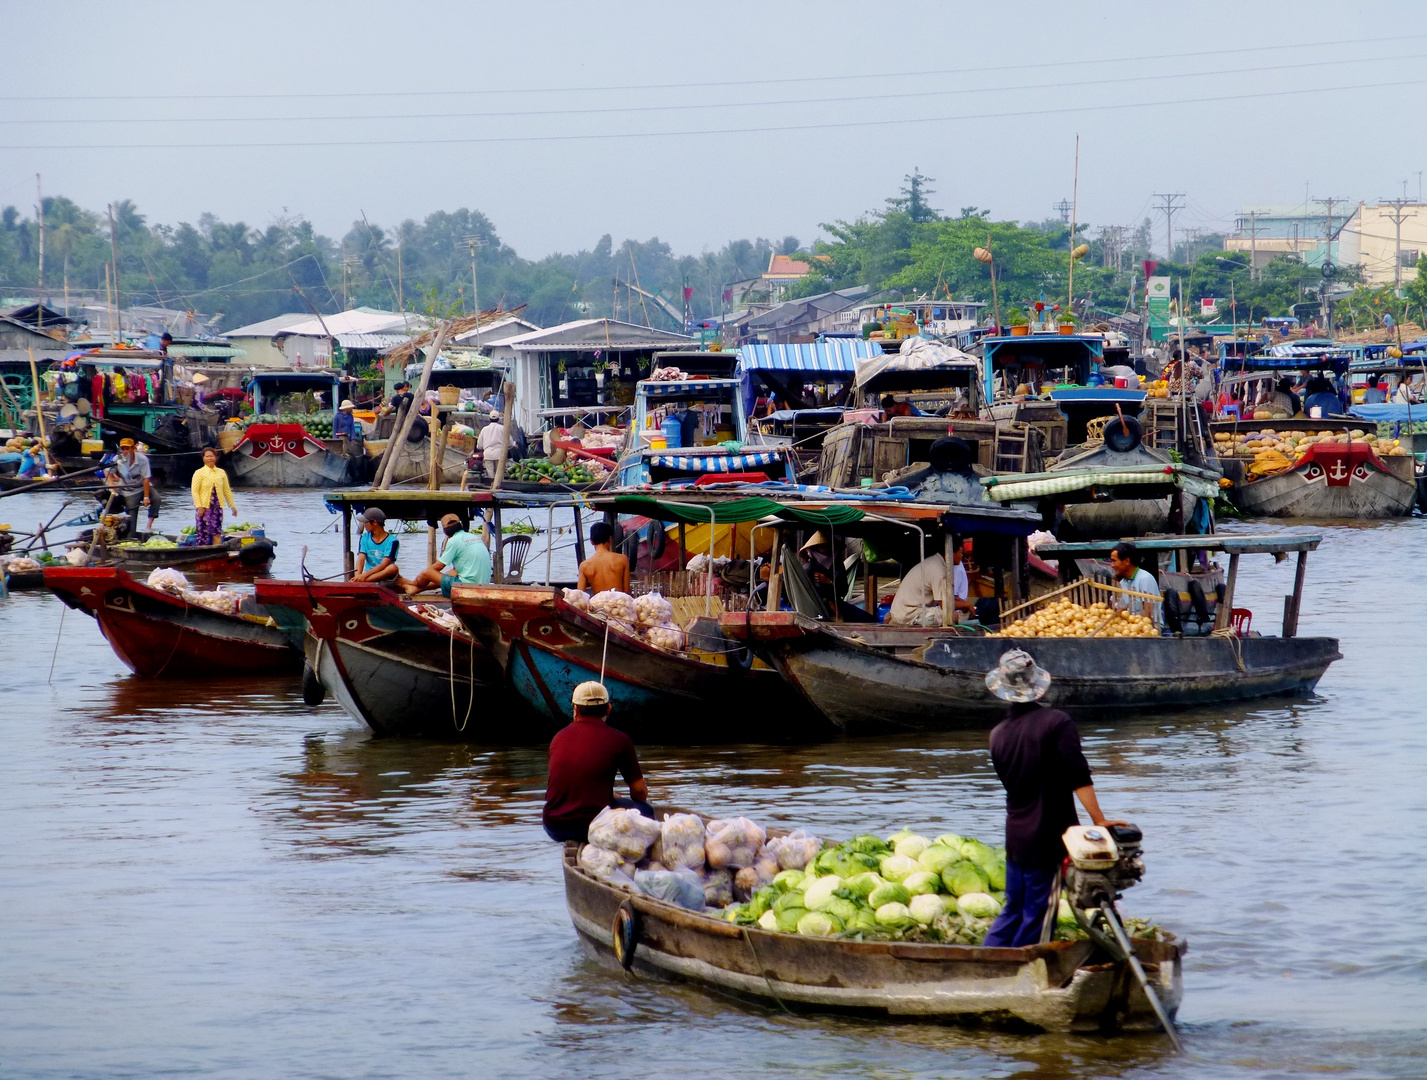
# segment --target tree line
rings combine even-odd
[[[287,312],[313,310],[326,314],[352,307],[455,311],[524,305],[529,319],[546,326],[569,319],[610,315],[667,329],[679,329],[686,304],[695,321],[727,311],[732,284],[760,276],[774,253],[803,257],[812,269],[787,295],[795,297],[860,285],[906,300],[921,296],[990,302],[993,264],[1003,323],[1025,316],[1036,302],[1066,305],[1070,280],[1071,227],[1059,217],[1033,223],[999,220],[975,205],[950,215],[931,207],[932,179],[914,171],[882,208],[821,226],[826,236],[805,249],[795,237],[731,240],[716,251],[680,255],[658,237],[615,244],[607,233],[592,248],[526,260],[504,241],[486,214],[463,208],[385,226],[362,217],[339,239],[324,236],[298,215],[257,227],[204,214],[194,223],[152,224],[129,199],[114,203],[112,249],[109,211],[86,210],[65,196],[45,197],[44,298],[51,304],[106,300],[106,268],[117,251],[119,297],[124,305],[153,305],[212,314],[225,330]],[[1252,276],[1237,253],[1225,255],[1211,237],[1196,258],[1161,261],[1155,273],[1173,277],[1193,312],[1202,297],[1234,298],[1237,322],[1288,314],[1317,295],[1319,271],[1284,256]],[[1131,232],[1102,230],[1077,222],[1073,241],[1090,249],[1074,268],[1075,313],[1090,322],[1127,310],[1133,286],[1143,298],[1140,261],[1149,254],[1149,220]],[[39,284],[39,222],[9,205],[0,212],[0,287],[11,293],[32,293]],[[1427,298],[1426,274],[1399,297],[1360,286],[1341,306],[1340,322],[1362,328],[1391,311],[1398,319],[1421,313]],[[978,260],[976,248],[990,248],[994,264]],[[1348,284],[1355,284],[1355,268],[1346,268]]]

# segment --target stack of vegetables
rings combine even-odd
[[[136,540],[126,541],[116,545],[121,549],[174,549],[179,546],[176,542],[163,535],[153,534],[146,541],[140,542]]]
[[[1217,432],[1213,436],[1216,452],[1222,457],[1253,458],[1248,470],[1251,475],[1258,477],[1272,475],[1292,469],[1310,446],[1317,444],[1352,446],[1369,449],[1379,456],[1406,456],[1408,451],[1402,447],[1400,441],[1357,429],[1346,431],[1329,430],[1297,432],[1253,431],[1241,433]]]
[[[546,457],[507,462],[506,479],[523,482],[559,484],[577,484],[598,483],[608,475],[608,470],[597,463],[569,460],[557,465]]]
[[[1161,633],[1149,616],[1133,614],[1125,610],[1112,608],[1102,600],[1085,607],[1066,599],[1052,602],[1023,619],[1004,625],[999,633],[987,633],[988,637],[1020,638],[1025,637],[1158,637]]]
[[[328,439],[332,438],[333,419],[331,414],[301,414],[285,413],[279,414],[259,413],[245,419],[242,424],[244,430],[254,425],[301,425],[313,438]]]
[[[565,588],[562,593],[563,600],[572,607],[614,623],[625,632],[639,637],[649,644],[670,651],[682,651],[686,645],[685,633],[674,621],[673,607],[657,590],[636,597],[617,590],[608,590],[591,596],[582,590]]]
[[[949,832],[929,840],[905,828],[886,838],[866,833],[840,843],[825,842],[800,830],[770,839],[759,825],[743,817],[705,823],[695,814],[672,814],[659,824],[631,810],[606,809],[592,824],[577,861],[582,868],[617,886],[765,931],[854,940],[898,940],[980,945],[1005,900],[1006,852],[977,840]],[[1057,938],[1082,936],[1067,906],[1062,908],[1057,923]]]

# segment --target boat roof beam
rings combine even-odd
[[[1037,548],[1037,555],[1046,558],[1078,558],[1107,556],[1120,542],[1132,542],[1140,552],[1164,552],[1184,549],[1227,553],[1231,555],[1256,554],[1275,555],[1316,550],[1322,541],[1320,534],[1273,535],[1269,534],[1195,534],[1197,535],[1154,536],[1070,543],[1045,544]]]

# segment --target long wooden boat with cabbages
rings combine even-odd
[[[849,940],[774,932],[736,925],[712,913],[695,912],[615,886],[578,866],[579,844],[566,844],[562,859],[567,911],[583,944],[600,962],[636,975],[689,982],[776,1007],[1049,1031],[1153,1031],[1158,1025],[1150,1001],[1124,964],[1111,961],[1089,941],[1060,941],[1018,948]],[[1168,1014],[1173,1017],[1181,1001],[1183,944],[1169,935],[1163,940],[1134,939],[1134,951]]]
[[[147,547],[140,543],[100,545],[95,554],[97,560],[113,564],[132,571],[146,573],[161,567],[170,567],[210,574],[233,572],[253,575],[266,573],[275,555],[276,542],[264,536],[229,536],[220,543],[211,545],[179,545],[172,547]]]
[[[138,675],[154,678],[205,678],[224,675],[297,672],[303,660],[269,615],[251,597],[244,597],[234,614],[217,611],[164,590],[152,588],[120,568],[111,566],[87,567],[51,566],[44,570],[44,584],[69,607],[94,617],[117,656]]]
[[[1261,536],[1221,534],[1210,536],[1147,537],[1135,540],[1142,556],[1173,555],[1179,569],[1164,568],[1159,579],[1178,595],[1182,586],[1193,595],[1199,578],[1210,585],[1196,589],[1203,619],[1187,611],[1179,632],[1152,637],[1015,637],[1012,630],[992,636],[975,627],[932,628],[830,622],[792,610],[726,615],[720,622],[725,635],[748,643],[837,728],[848,734],[937,730],[991,726],[1004,715],[1005,705],[987,690],[983,678],[1007,649],[1024,648],[1054,677],[1044,702],[1077,715],[1112,715],[1148,708],[1183,707],[1312,691],[1333,660],[1341,659],[1337,639],[1296,636],[1307,556],[1322,540],[1316,535]],[[1294,592],[1285,599],[1280,636],[1261,635],[1252,629],[1253,612],[1233,607],[1239,560],[1245,554],[1287,555],[1298,553]],[[1115,588],[1084,579],[1002,612],[1008,621],[1062,595],[1084,605],[1107,597]],[[1079,565],[1108,555],[1115,541],[1043,545],[1038,554],[1057,561],[1067,577]],[[1228,553],[1228,573],[1197,571],[1199,553]],[[1136,601],[1157,612],[1162,598],[1143,595]]]
[[[379,735],[466,740],[501,743],[530,741],[548,732],[529,724],[489,648],[469,632],[437,592],[409,598],[390,586],[349,580],[324,582],[306,576],[295,580],[261,579],[254,588],[260,601],[305,659],[304,696],[313,705],[329,692],[349,714]],[[370,506],[382,509],[393,528],[400,521],[423,522],[433,528],[446,513],[455,513],[468,525],[490,509],[493,529],[500,530],[501,508],[564,505],[568,500],[550,496],[494,495],[487,491],[396,491],[367,489],[326,493],[328,509],[341,514],[346,578],[354,573],[353,517]],[[494,572],[503,578],[511,575],[500,548],[494,554]]]

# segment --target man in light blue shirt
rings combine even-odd
[[[449,598],[452,586],[458,582],[465,584],[482,584],[491,582],[492,567],[490,554],[483,540],[465,529],[459,517],[452,512],[441,519],[442,530],[447,538],[437,562],[421,572],[412,580],[399,583],[409,596],[425,590],[439,588],[443,596]]]
[[[1122,588],[1155,597],[1161,596],[1159,587],[1152,574],[1138,566],[1138,550],[1132,542],[1122,541],[1111,551],[1109,561],[1117,582]],[[1136,615],[1146,614],[1158,622],[1158,604],[1135,596],[1117,596],[1115,606],[1119,606]]]

